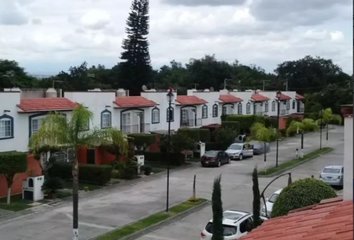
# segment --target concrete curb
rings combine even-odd
[[[186,217],[191,214],[197,212],[210,205],[212,203],[208,200],[200,204],[185,211],[175,215],[169,218],[143,229],[125,237],[124,237],[119,240],[133,240],[148,234],[162,227],[170,224],[185,217]],[[131,223],[129,224],[132,224],[138,221],[140,220],[138,220]],[[92,240],[96,238],[91,239]]]
[[[292,169],[300,165],[310,161],[321,156],[330,152],[334,150],[335,149],[331,148],[325,151],[320,154],[318,154],[307,159],[299,162],[293,165],[278,171],[273,173],[269,175],[258,175],[259,178],[269,178],[274,177],[282,173]]]
[[[31,208],[4,215],[2,218],[0,214],[0,223],[5,224],[16,220],[20,218],[38,214],[45,211],[50,211],[62,207],[72,204],[72,196],[70,196],[50,203],[54,205],[44,204]],[[140,183],[141,182],[146,182],[154,180],[162,175],[166,174],[166,170],[157,173],[149,176],[126,181],[124,182],[107,186],[88,192],[83,192],[79,193],[79,200],[83,201],[92,197],[106,194],[106,192],[115,189],[128,188]],[[170,174],[187,169],[197,167],[198,164],[190,163],[183,166],[178,167],[174,169],[170,169]],[[47,208],[44,210],[39,208]],[[37,209],[41,209],[38,212]]]

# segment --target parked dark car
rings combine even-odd
[[[200,160],[201,164],[203,167],[210,166],[215,166],[220,167],[221,165],[230,163],[230,159],[228,155],[223,151],[216,150],[212,150],[210,151],[206,151],[204,155],[202,156]]]
[[[258,155],[262,154],[266,151],[267,154],[270,150],[270,145],[267,141],[265,146],[264,147],[264,142],[260,141],[250,141],[250,144],[253,145],[253,153],[254,155]]]

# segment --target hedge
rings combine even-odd
[[[316,179],[311,178],[307,178],[298,180],[286,187],[285,187],[277,198],[272,209],[272,217],[282,216],[288,214],[289,211],[319,203],[322,200],[337,197],[336,193],[328,184]]]
[[[132,138],[132,141],[137,148],[141,148],[148,147],[152,144],[156,142],[156,134],[155,134],[138,133],[134,134],[130,134],[127,136]]]
[[[201,129],[203,128],[199,129],[200,133],[200,141],[203,142],[207,142],[211,141],[211,133],[209,129]]]
[[[26,172],[27,168],[27,154],[23,152],[11,151],[9,152],[4,152],[0,153],[0,174],[12,174]]]
[[[104,185],[110,181],[112,172],[112,166],[106,165],[79,164],[79,182],[83,183],[87,183],[97,185]],[[48,175],[51,177],[58,177],[62,179],[67,181],[72,180],[72,163],[67,163],[58,162],[54,163],[52,167],[48,169]]]
[[[145,161],[152,162],[154,162],[162,164],[167,164],[168,156],[169,155],[165,152],[151,152],[147,151],[143,153],[145,158]],[[176,166],[180,166],[184,164],[185,162],[185,157],[183,154],[179,153],[175,153],[171,152],[170,155],[170,165]]]
[[[222,127],[224,127],[236,130],[239,135],[240,128],[240,126],[239,122],[235,121],[222,121]]]
[[[179,128],[178,131],[185,134],[194,141],[197,142],[201,141],[202,142],[206,142],[210,141],[211,135],[209,129],[205,129],[201,128],[199,129],[183,128]]]
[[[226,150],[225,145],[223,142],[206,142],[205,146],[205,150],[207,151],[214,150]]]
[[[231,121],[238,122],[239,124],[240,134],[249,133],[250,131],[250,129],[253,124],[258,122],[263,124],[267,127],[276,127],[276,119],[269,117],[258,115],[226,115],[226,120],[224,121]]]

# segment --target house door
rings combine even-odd
[[[95,164],[95,149],[93,148],[87,148],[87,164]]]
[[[192,117],[192,122],[194,120],[193,126],[197,126],[197,118],[196,109],[192,109],[191,111],[192,115],[191,113]]]
[[[136,112],[136,114],[139,118],[138,127],[138,133],[143,133],[145,132],[144,125],[144,112],[140,111],[138,112]]]

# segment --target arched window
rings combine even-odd
[[[251,112],[251,105],[249,101],[246,105],[246,114],[250,114]]]
[[[0,116],[0,140],[5,139],[15,138],[14,137],[14,121],[13,117],[12,117],[8,115],[4,114],[5,115]]]
[[[207,105],[203,105],[202,108],[202,118],[204,119],[208,118],[208,109]]]
[[[152,124],[158,124],[160,121],[160,112],[159,108],[156,107],[152,109],[152,114],[151,112],[152,120]]]
[[[107,128],[112,126],[112,116],[110,111],[106,109],[107,110],[102,111],[101,114],[101,127],[102,129]]]
[[[174,108],[172,107],[168,108],[167,109],[166,115],[167,119],[167,122],[174,122]]]
[[[275,109],[276,107],[276,102],[274,101],[272,101],[272,111],[273,111],[277,110]]]
[[[292,105],[292,109],[295,109],[296,107],[296,102],[297,101],[293,100]]]
[[[290,108],[290,100],[287,100],[286,105],[287,110],[291,109]]]
[[[238,103],[238,114],[242,115],[242,103]]]
[[[218,105],[216,104],[214,104],[212,110],[212,116],[214,117],[218,117]]]
[[[269,105],[268,101],[265,101],[265,112],[268,112],[269,110]]]

